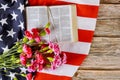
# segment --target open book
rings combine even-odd
[[[52,24],[50,28],[51,29],[51,33],[50,36],[48,36],[44,37],[48,40],[49,40],[53,41],[57,39],[58,42],[73,42],[78,41],[77,23],[76,10],[76,6],[74,5],[61,5],[59,6],[36,6],[26,7],[27,23],[27,29],[30,30],[35,27],[39,27],[38,28],[42,26],[40,25],[44,26],[49,20]]]

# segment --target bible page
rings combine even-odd
[[[60,6],[50,6],[49,12],[50,14],[50,18],[53,25],[51,29],[51,33],[52,32],[50,36],[51,36],[51,39],[57,39],[58,42],[73,42],[78,41],[77,36],[78,38],[77,27],[77,22],[76,11],[76,7],[72,5],[62,5]]]

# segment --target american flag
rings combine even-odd
[[[89,54],[90,46],[91,45],[94,32],[97,18],[98,11],[99,5],[100,0],[29,0],[29,4],[32,6],[43,5],[49,5],[47,6],[54,5],[61,5],[72,4],[76,4],[77,10],[77,14],[78,30],[78,35],[79,41],[75,43],[69,43],[63,44],[61,49],[65,54],[66,52],[67,58],[67,63],[59,68],[53,71],[51,71],[43,70],[42,72],[38,72],[35,78],[35,80],[72,80],[72,77],[79,67],[83,61],[87,56]]]
[[[6,51],[13,46],[14,42],[15,42],[20,39],[22,38],[24,29],[25,29],[24,24],[24,16],[23,18],[24,12],[24,0],[0,0],[0,52],[1,54]]]
[[[29,4],[32,6],[41,5],[51,5],[72,4],[76,4],[77,9],[78,27],[78,31],[79,41],[76,43],[72,44],[67,44],[63,46],[62,51],[66,53],[68,58],[67,63],[59,68],[53,71],[46,71],[38,72],[35,77],[35,80],[72,80],[72,77],[78,68],[80,64],[81,64],[88,54],[90,49],[90,46],[92,42],[92,38],[94,33],[95,27],[96,22],[97,18],[99,3],[100,0],[29,0]],[[24,4],[24,1],[22,0],[0,0],[0,51],[3,52],[6,50],[7,50],[12,46],[14,42],[21,38],[23,34],[23,26],[20,26],[20,24],[22,25],[24,24],[24,20],[23,15],[24,14],[23,9],[19,6]],[[0,80],[7,80],[12,79],[13,76],[14,78],[14,73],[10,72],[9,76],[11,76],[11,79],[10,77],[4,78],[6,77],[2,77],[3,79],[0,78]],[[23,80],[25,78],[19,77],[19,80]],[[15,69],[14,71],[19,71],[19,69]],[[24,69],[21,69],[21,71],[24,71]],[[17,15],[17,16],[14,15],[18,14]],[[15,10],[12,10],[13,9]],[[11,25],[13,26],[10,26]]]
[[[24,14],[25,14],[24,10],[25,2],[27,1],[23,0],[0,0],[0,54],[1,54],[7,51],[13,46],[15,42],[22,38],[24,33],[25,28],[24,24],[25,22],[24,23],[25,19],[24,20],[25,16]],[[10,76],[5,77],[5,75],[2,75],[0,76],[0,80],[12,80],[12,78],[14,74],[15,73],[9,72],[9,74]],[[5,74],[2,70],[6,69],[4,68],[0,70],[0,74],[3,73],[1,74]],[[18,69],[14,69],[16,70],[12,70],[13,72],[18,71],[20,70]],[[10,69],[9,71],[11,71]],[[8,74],[7,72],[6,74]],[[20,78],[19,80],[21,80]]]

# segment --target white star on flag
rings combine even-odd
[[[6,70],[5,66],[4,69],[3,67],[4,71]]]
[[[20,20],[20,25],[17,25],[21,28],[22,28],[23,31],[24,27],[24,22],[21,22]]]
[[[0,41],[4,41],[2,39],[2,35],[0,35]]]
[[[20,5],[18,9],[21,11],[21,14],[24,9],[24,4],[23,6],[20,2]]]
[[[7,52],[8,50],[9,52],[9,49],[7,45],[5,48],[1,48],[3,49],[3,53]]]
[[[17,73],[11,73],[11,71],[9,75],[8,75],[11,79],[12,80],[15,78],[15,74]]]
[[[14,1],[17,2],[17,0],[12,0],[12,4]]]
[[[22,67],[21,69],[20,67],[21,73],[25,73],[26,74],[27,69],[24,67]]]
[[[16,19],[14,20],[16,20],[18,15],[17,14],[16,15],[14,11],[11,15],[12,15],[12,20]]]
[[[18,42],[19,40],[17,37],[16,41]],[[15,41],[15,43],[16,43],[16,42]]]
[[[1,20],[0,21],[3,27],[4,24],[9,24],[7,22],[7,18]]]
[[[3,5],[5,4],[1,4],[2,8],[1,6],[1,9],[4,9],[5,12],[8,7],[9,9],[8,4]]]
[[[7,37],[8,36],[9,36],[13,37],[16,32],[13,31],[13,29],[9,30],[11,31],[7,31],[8,33]]]

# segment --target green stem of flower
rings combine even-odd
[[[17,51],[15,50],[11,52],[7,55],[3,57],[8,57],[19,53],[15,52]]]
[[[18,48],[16,48],[17,46],[16,45],[12,47],[9,51],[2,54],[2,56],[5,56]]]

